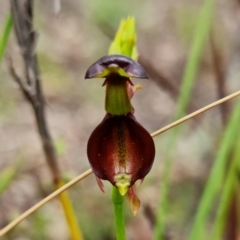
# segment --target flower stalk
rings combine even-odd
[[[116,235],[116,239],[119,240],[126,240],[125,227],[124,213],[123,209],[124,197],[120,195],[120,194],[117,188],[113,186],[112,191],[112,200],[114,208],[114,212]]]

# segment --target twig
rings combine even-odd
[[[0,231],[0,237],[2,236],[13,228],[23,220],[35,211],[52,199],[78,182],[92,173],[92,172],[91,168],[82,174],[77,177],[54,192],[48,196],[18,217],[18,218],[5,227]],[[219,105],[238,96],[240,96],[240,91],[238,91],[226,97],[206,106],[205,107],[198,110],[170,124],[163,128],[162,128],[155,132],[151,134],[152,138],[178,125],[210,109]]]
[[[206,111],[219,105],[223,103],[240,95],[240,91],[234,93],[229,95],[226,97],[214,102],[214,103],[208,105],[190,114],[174,122],[159,130],[151,134],[152,137],[154,137],[170,129],[171,128],[176,126],[198,115]]]
[[[16,219],[9,224],[0,231],[0,237],[1,237],[8,232],[22,221],[26,218],[49,201],[57,196],[67,189],[75,184],[81,180],[85,178],[93,172],[91,171],[93,170],[89,169],[63,186],[45,198],[29,209],[21,215]]]
[[[37,58],[35,51],[36,39],[36,34],[33,29],[32,22],[32,7],[33,1],[28,0],[28,1],[11,0],[11,8],[13,19],[15,32],[17,39],[18,43],[20,47],[24,62],[26,83],[24,83],[21,79],[16,73],[14,69],[12,64],[10,64],[10,70],[12,75],[15,80],[19,85],[24,95],[27,100],[32,106],[35,114],[37,126],[41,137],[43,148],[47,162],[52,173],[53,179],[54,182],[58,182],[60,178],[60,173],[55,152],[50,134],[48,128],[46,121],[45,114],[44,98],[43,96],[41,84],[38,67]]]
[[[33,0],[10,0],[11,8],[16,38],[21,51],[21,54],[23,58],[25,71],[25,82],[17,75],[10,60],[10,71],[13,77],[18,84],[25,98],[29,102],[33,109],[39,134],[41,138],[41,142],[47,163],[51,172],[53,182],[56,189],[60,188],[63,184],[55,150],[53,144],[52,138],[49,131],[45,115],[45,102],[42,90],[38,65],[37,56],[35,51],[37,35],[33,28]],[[67,221],[71,236],[73,240],[83,240],[82,234],[77,222],[70,199],[70,198],[66,192],[65,194],[60,196],[60,201],[62,205],[66,220]]]

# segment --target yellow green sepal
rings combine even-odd
[[[136,46],[136,41],[137,37],[136,36],[135,21],[133,17],[128,17],[128,18],[121,21],[119,28],[111,45],[110,46],[109,50],[109,54],[121,54],[129,57],[135,60],[137,60],[138,54]]]

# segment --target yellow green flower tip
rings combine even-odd
[[[121,196],[124,196],[127,192],[129,188],[130,184],[131,183],[125,184],[118,183],[120,184],[116,185]]]
[[[126,42],[130,41],[134,43],[135,45],[136,41],[136,34],[135,25],[135,21],[133,17],[128,17],[125,21],[125,23],[122,35],[122,44],[124,44]]]
[[[113,42],[114,43],[120,47],[121,50],[122,40],[122,36],[125,28],[126,22],[126,20],[122,19],[119,26],[118,30],[117,30],[115,38]]]
[[[129,174],[123,173],[119,173],[121,174],[117,174],[114,178],[116,182],[116,187],[117,187],[119,192],[121,196],[123,196],[127,193],[130,186],[131,180],[131,175]]]
[[[133,17],[129,17],[126,19],[122,20],[119,26],[119,28],[111,45],[110,46],[109,50],[109,54],[121,54],[132,58],[136,60],[137,58],[136,40],[136,36],[135,21]]]

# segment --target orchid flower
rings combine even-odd
[[[106,86],[106,91],[105,106],[106,114],[101,123],[95,129],[90,136],[87,147],[87,155],[93,171],[96,176],[100,188],[104,191],[104,187],[100,179],[107,180],[117,187],[122,196],[128,192],[128,197],[134,215],[140,206],[140,202],[135,193],[134,183],[138,180],[142,181],[151,169],[155,155],[155,148],[153,140],[149,133],[137,121],[134,115],[134,110],[130,102],[135,90],[131,78],[148,78],[146,72],[143,67],[132,59],[122,55],[114,55],[116,54],[103,57],[96,62],[87,70],[85,78],[106,78],[102,86]]]

